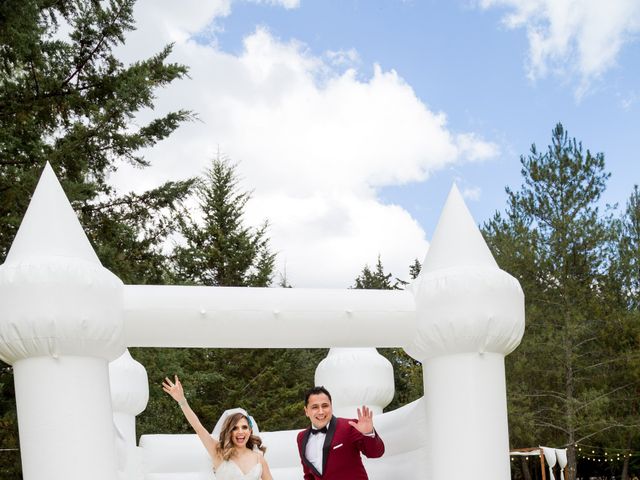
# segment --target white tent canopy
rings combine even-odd
[[[557,449],[549,447],[540,446],[540,447],[527,448],[514,450],[510,452],[510,456],[525,456],[523,457],[535,456],[539,457],[541,464],[542,480],[546,480],[547,476],[545,472],[545,463],[546,463],[550,480],[555,480],[554,472],[554,468],[557,463],[559,468],[561,480],[564,480],[565,471],[567,464],[567,448]]]

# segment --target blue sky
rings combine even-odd
[[[240,2],[233,7],[233,13],[218,23],[217,41],[223,50],[241,52],[243,38],[261,24],[282,40],[297,39],[317,54],[330,50],[354,50],[358,52],[361,76],[371,76],[374,62],[386,69],[393,69],[410,84],[420,98],[433,109],[446,112],[449,125],[455,130],[479,130],[486,138],[500,143],[503,152],[498,158],[479,164],[458,165],[435,173],[427,181],[383,188],[380,194],[385,201],[402,204],[431,233],[451,184],[456,180],[461,188],[481,188],[480,198],[466,200],[478,223],[488,219],[495,211],[504,209],[506,184],[517,189],[521,180],[519,155],[527,154],[532,143],[542,148],[549,144],[552,127],[559,122],[591,152],[604,152],[608,170],[612,173],[603,203],[624,203],[640,179],[640,134],[640,101],[625,109],[622,102],[640,94],[640,42],[629,42],[620,53],[616,66],[594,81],[592,89],[580,99],[575,98],[576,79],[552,77],[531,81],[526,75],[527,37],[523,29],[509,30],[501,22],[505,9],[483,10],[469,1],[327,0],[302,0],[299,8],[289,10],[250,2]]]
[[[518,187],[521,183],[519,158],[533,143],[544,150],[558,121],[591,152],[603,152],[612,175],[603,202],[624,204],[640,177],[640,162],[635,158],[640,146],[640,71],[640,5],[633,0],[601,2],[543,0],[381,1],[331,0],[186,0],[177,6],[169,0],[139,0],[137,18],[139,30],[129,38],[124,53],[134,60],[158,50],[167,41],[175,42],[173,59],[191,67],[191,79],[158,95],[158,110],[188,107],[198,112],[201,120],[148,152],[155,168],[144,174],[124,170],[119,178],[122,188],[149,188],[155,182],[199,173],[218,149],[238,163],[245,187],[255,193],[247,216],[254,224],[268,218],[280,267],[296,286],[348,286],[364,263],[373,263],[378,253],[392,272],[402,278],[412,258],[423,258],[451,183],[457,182],[478,224],[505,207],[505,186]]]

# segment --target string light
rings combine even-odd
[[[591,445],[584,445],[584,449],[578,443],[573,444],[576,460],[581,461],[603,463],[611,463],[611,467],[605,468],[622,468],[621,462],[626,462],[633,457],[640,458],[640,451],[632,451],[622,448],[603,447]],[[524,457],[528,463],[530,454]],[[531,456],[537,457],[539,455],[531,453]],[[516,460],[512,456],[511,461]]]
[[[622,448],[606,448],[591,446],[585,446],[591,448],[591,452],[589,454],[587,450],[583,451],[582,447],[576,443],[573,447],[576,447],[576,455],[577,459],[581,460],[602,462],[603,461],[610,463],[625,461],[633,456],[640,456],[640,452],[629,451],[629,450]]]

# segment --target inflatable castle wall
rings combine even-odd
[[[211,462],[195,435],[144,435],[136,446],[135,418],[146,406],[149,388],[146,372],[126,351],[131,346],[175,347],[260,348],[330,347],[329,354],[316,369],[316,383],[325,385],[332,393],[336,415],[354,417],[357,405],[367,404],[374,409],[376,428],[387,446],[383,458],[365,461],[371,480],[423,479],[428,480],[510,480],[504,357],[519,345],[524,329],[524,297],[518,281],[498,267],[455,186],[451,189],[418,279],[405,291],[153,286],[125,285],[100,263],[50,166],[46,166],[4,265],[0,266],[0,359],[13,365],[24,480],[196,480],[213,478]],[[395,411],[381,413],[394,395],[392,367],[374,347],[400,347],[424,365],[424,397]],[[301,479],[302,474],[295,441],[296,431],[260,432],[268,448],[267,457],[275,480]],[[320,322],[327,327],[319,331],[308,326]]]

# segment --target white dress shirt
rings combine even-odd
[[[314,434],[310,434],[307,443],[305,451],[305,455],[307,459],[317,470],[321,475],[323,468],[323,447],[326,436],[326,433],[321,432]],[[312,429],[316,429],[313,426]]]
[[[323,448],[326,436],[324,432],[314,433],[310,433],[305,450],[305,455],[307,459],[317,470],[321,475],[323,472]],[[375,430],[371,432],[363,435],[370,437],[375,437]],[[316,428],[312,426],[312,430],[316,430]]]

